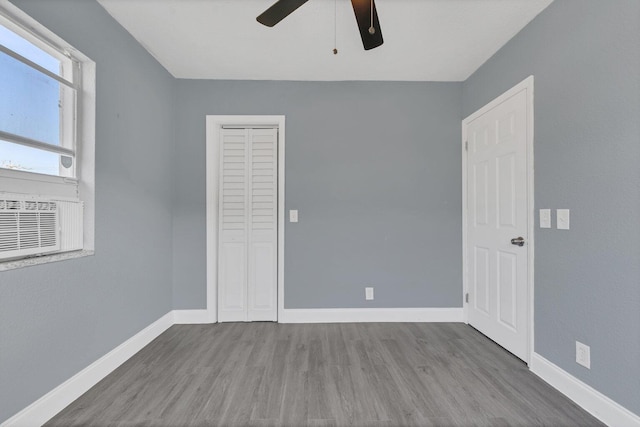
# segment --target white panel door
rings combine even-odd
[[[468,150],[467,155],[467,269],[469,300],[468,313],[469,323],[490,338],[523,360],[527,360],[528,338],[528,271],[528,222],[527,167],[527,90],[523,90],[476,118],[467,125]],[[517,245],[519,237],[525,242],[523,246]]]
[[[222,322],[235,321],[277,321],[277,129],[226,129],[222,128],[221,133],[219,192],[218,320]]]

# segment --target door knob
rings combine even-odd
[[[519,237],[511,239],[511,244],[516,245],[521,247],[524,246],[525,242],[524,238],[522,237]]]

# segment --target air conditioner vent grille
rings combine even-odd
[[[55,251],[60,249],[57,202],[45,201],[0,199],[0,259],[6,259]]]
[[[22,205],[20,200],[4,200],[0,199],[0,210],[16,210],[20,209]]]

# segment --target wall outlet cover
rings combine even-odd
[[[366,287],[365,290],[365,299],[368,300],[374,300],[374,288],[372,287]]]
[[[590,347],[576,340],[576,362],[581,365],[590,370]]]
[[[297,223],[298,221],[298,210],[290,210],[289,213],[289,222],[293,223]]]

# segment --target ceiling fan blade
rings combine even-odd
[[[259,22],[267,27],[272,27],[281,21],[298,8],[309,0],[279,0],[255,19]]]
[[[377,47],[383,44],[383,39],[374,0],[351,0],[363,44],[365,50],[369,50]],[[372,35],[369,28],[373,28],[373,33]]]

